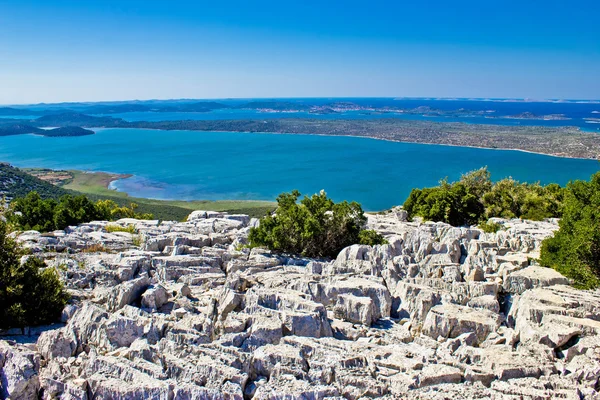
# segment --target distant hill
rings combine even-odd
[[[194,103],[186,103],[169,106],[162,107],[158,110],[163,111],[189,112],[209,112],[217,109],[230,108],[230,107],[224,104],[219,103],[215,102],[196,102]]]
[[[200,102],[182,103],[152,104],[127,104],[105,105],[97,105],[83,109],[86,114],[112,114],[134,112],[209,112],[217,109],[230,108],[227,105],[220,103],[208,101],[198,101]]]
[[[8,107],[0,107],[0,116],[4,116],[11,115],[9,116],[28,115],[32,115],[32,111],[27,109],[20,109]]]
[[[52,115],[46,115],[36,119],[34,121],[37,126],[59,126],[57,127],[73,126],[94,127],[113,126],[117,125],[121,122],[125,122],[123,120],[110,117],[97,117],[79,113],[69,112],[67,113],[63,113]]]
[[[32,134],[50,137],[59,137],[80,136],[91,135],[96,132],[76,126],[69,126],[50,129],[42,129],[26,124],[18,123],[16,124],[0,125],[0,136],[6,136],[28,134]]]
[[[0,126],[0,136],[5,136],[27,134],[42,134],[43,130],[33,126],[25,124],[18,123],[16,124],[4,125]]]
[[[92,135],[96,133],[94,131],[75,126],[68,126],[47,130],[41,130],[44,132],[40,133],[44,136],[53,137],[62,137],[83,136]]]
[[[57,199],[63,195],[68,194],[72,192],[49,183],[33,176],[21,170],[6,163],[0,163],[0,196],[3,195],[8,199],[12,199],[18,197],[22,197],[33,191],[38,192],[42,198],[50,198]]]
[[[235,108],[240,109],[267,109],[279,111],[291,111],[308,110],[312,107],[308,105],[290,102],[272,101],[254,101],[246,103],[235,106]]]

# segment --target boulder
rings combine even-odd
[[[65,329],[47,330],[41,334],[37,341],[37,348],[44,359],[49,360],[59,357],[68,358],[75,354],[77,347],[77,343],[76,339],[72,333]]]
[[[529,266],[527,268],[511,273],[504,277],[503,283],[503,287],[506,292],[514,294],[521,294],[528,289],[558,285],[568,285],[570,281],[558,272],[552,269],[538,266]]]
[[[11,399],[34,400],[38,400],[38,391],[40,386],[39,379],[39,357],[36,353],[21,346],[14,346],[5,341],[0,341],[0,397],[4,399]]]
[[[163,306],[169,300],[169,295],[166,290],[162,285],[157,285],[155,286],[150,286],[142,296],[141,301],[141,306],[148,309],[152,310],[156,310]]]
[[[452,304],[436,305],[428,313],[424,323],[422,332],[427,335],[433,338],[443,337],[444,338],[455,338],[465,333],[473,332],[477,337],[477,343],[482,343],[491,332],[495,332],[503,321],[503,317],[499,314],[483,309],[474,309],[469,307]]]
[[[147,276],[144,276],[121,284],[111,289],[106,300],[106,305],[109,311],[116,311],[138,300],[150,284],[150,282]]]
[[[367,297],[360,297],[349,294],[342,294],[338,296],[334,309],[334,313],[335,317],[352,323],[356,323],[369,326],[374,322],[374,304],[371,298]]]

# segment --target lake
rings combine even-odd
[[[323,189],[335,200],[356,200],[367,210],[379,210],[403,203],[412,188],[435,185],[442,178],[458,179],[462,173],[488,165],[494,180],[509,176],[522,181],[565,184],[572,179],[588,179],[599,167],[598,161],[560,158],[520,152],[444,146],[388,142],[367,138],[185,131],[165,131],[134,129],[100,129],[94,136],[52,138],[30,135],[0,137],[0,160],[21,167],[40,167],[58,169],[73,169],[134,174],[133,178],[113,182],[114,187],[133,196],[163,199],[241,199],[274,200],[280,192],[296,189],[309,195]]]

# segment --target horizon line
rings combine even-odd
[[[329,96],[304,97],[306,96],[290,97],[217,97],[195,98],[157,98],[118,100],[78,101],[47,102],[27,103],[8,103],[0,104],[0,107],[10,107],[15,106],[19,107],[26,106],[60,105],[118,103],[174,101],[213,101],[217,100],[226,101],[251,100],[292,100],[325,99],[379,99],[400,100],[456,101],[475,101],[498,102],[548,103],[594,104],[600,104],[600,99],[574,99],[554,98],[544,99],[509,97],[444,97],[422,96]]]

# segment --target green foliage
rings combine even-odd
[[[110,233],[117,232],[124,232],[133,234],[137,233],[137,231],[134,225],[131,225],[123,226],[112,224],[110,224],[105,227],[106,232]]]
[[[384,239],[380,234],[373,230],[361,230],[359,233],[359,244],[367,245],[371,246],[378,245],[388,244],[387,240]]]
[[[24,253],[7,234],[6,224],[0,221],[0,329],[29,326],[50,323],[58,319],[68,299],[68,295],[65,291],[55,269],[51,268],[46,268],[44,263],[40,259],[30,256],[21,264],[20,259]]]
[[[483,206],[479,198],[476,193],[478,189],[474,189],[462,182],[449,183],[443,179],[438,187],[419,189],[413,189],[408,198],[404,204],[404,209],[408,212],[409,217],[420,216],[427,220],[442,221],[455,226],[468,225],[476,224],[480,219],[483,213]]]
[[[123,218],[149,219],[153,219],[153,215],[149,213],[135,213],[138,206],[136,203],[130,203],[128,207],[126,206],[120,206],[112,200],[100,200],[96,202],[96,206],[102,214],[104,220],[115,220]]]
[[[547,239],[542,243],[540,261],[542,265],[553,268],[567,277],[573,280],[576,287],[587,289],[595,288],[600,286],[600,172],[593,175],[590,181],[574,181],[568,184],[564,197],[563,214],[559,224],[560,228],[553,237]]]
[[[76,196],[66,195],[60,198],[59,202],[54,209],[53,217],[54,225],[54,229],[63,229],[69,226],[77,225],[79,223],[102,219],[103,215],[100,214],[94,203],[91,202],[88,198],[83,195]]]
[[[152,218],[152,214],[139,214],[135,212],[137,205],[133,203],[128,207],[120,206],[110,200],[100,200],[94,203],[83,195],[74,196],[69,194],[62,196],[58,202],[52,199],[43,200],[37,192],[30,192],[25,197],[15,199],[11,204],[7,217],[10,223],[23,230],[36,230],[42,232],[61,230],[69,226],[96,220],[113,220],[126,217],[142,219]]]
[[[360,205],[355,202],[350,203],[346,202],[334,203],[323,191],[310,197],[305,196],[298,204],[300,192],[295,190],[290,193],[281,193],[277,199],[278,207],[274,214],[263,217],[260,221],[259,227],[252,228],[249,234],[250,246],[264,246],[275,251],[302,255],[312,257],[336,257],[340,250],[350,245],[360,242],[362,228],[366,222],[366,218]],[[364,233],[361,237],[372,242],[381,242],[384,238],[377,238],[374,234]]]
[[[510,218],[520,218],[536,220],[553,217],[560,217],[565,190],[558,185],[552,184],[543,187],[538,183],[533,184],[521,183],[510,178],[492,183],[487,168],[482,168],[463,175],[459,181],[450,183],[444,178],[437,187],[412,190],[404,206],[410,217],[419,216],[427,220],[446,222],[455,226],[481,224],[493,217]]]
[[[562,203],[564,196],[564,189],[556,184],[551,184],[547,186],[542,186],[538,183],[531,184],[525,183],[520,183],[510,178],[507,178],[495,183],[490,190],[483,195],[482,199],[485,209],[485,217],[489,218],[493,217],[510,218],[521,218],[533,220],[541,220],[552,217],[560,217],[562,210]]]
[[[488,222],[483,222],[479,224],[479,226],[484,232],[489,233],[495,233],[502,229],[502,225],[498,223],[494,222]]]
[[[11,212],[7,213],[8,220],[24,230],[37,230],[43,232],[49,231],[54,229],[54,211],[58,203],[52,199],[43,200],[37,192],[30,192],[25,197],[16,199],[11,204]]]

